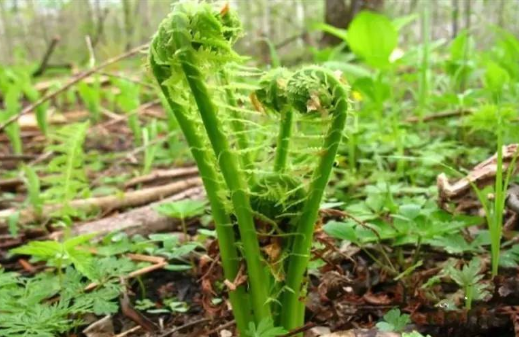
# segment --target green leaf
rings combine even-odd
[[[323,228],[325,232],[332,237],[343,240],[346,240],[351,242],[358,243],[358,240],[354,225],[351,223],[333,221],[329,221]]]
[[[382,331],[392,331],[399,332],[403,330],[406,326],[408,324],[411,322],[409,314],[402,314],[398,308],[394,308],[387,312],[383,317],[384,321],[377,323],[377,328]]]
[[[182,200],[168,203],[164,203],[159,205],[155,208],[159,213],[173,218],[185,219],[197,216],[203,214],[206,204],[204,201],[198,200],[193,200],[185,199],[187,200]]]
[[[420,214],[422,206],[415,204],[404,204],[406,205],[401,205],[399,209],[399,213],[404,217],[409,220],[413,220]]]
[[[14,237],[17,237],[19,232],[18,223],[19,223],[20,213],[18,210],[10,215],[9,216],[7,220],[9,234]]]
[[[10,251],[12,253],[18,254],[35,256],[44,259],[48,259],[53,258],[57,255],[62,252],[62,245],[55,241],[32,241],[27,244],[23,246],[15,248]]]
[[[510,76],[508,72],[498,64],[490,60],[487,64],[485,73],[484,82],[486,88],[494,92],[499,92],[503,90],[504,85],[510,81]]]
[[[172,252],[168,254],[169,258],[173,259],[174,258],[179,258],[183,257],[187,255],[193,251],[198,247],[200,247],[200,245],[196,243],[187,243],[177,248]]]
[[[368,11],[363,11],[356,15],[349,28],[347,38],[350,48],[356,55],[364,60],[368,64],[377,68],[386,68],[390,63],[389,59],[391,54],[396,47],[398,42],[398,33],[394,26],[388,18],[380,14]]]
[[[249,322],[249,329],[247,332],[247,336],[252,337],[275,337],[283,335],[289,332],[284,329],[285,328],[279,327],[275,327],[273,322],[271,318],[262,319],[258,325],[253,322]]]
[[[23,169],[25,177],[25,184],[27,188],[29,204],[33,207],[38,214],[40,214],[42,209],[43,203],[43,199],[41,198],[40,181],[38,176],[33,168],[27,165],[23,165]]]
[[[376,325],[377,329],[384,332],[390,332],[395,331],[394,327],[392,324],[385,322],[378,322]]]

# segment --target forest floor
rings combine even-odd
[[[67,111],[50,115],[50,123],[58,132],[49,140],[38,130],[35,112],[29,112],[19,120],[24,153],[13,155],[7,132],[0,135],[0,336],[48,336],[59,335],[97,337],[108,336],[234,336],[235,328],[227,296],[230,285],[224,282],[215,232],[205,204],[204,190],[187,148],[178,133],[171,136],[166,126],[169,117],[157,99],[141,102],[121,115],[101,108],[98,123],[85,123],[91,112],[82,101],[61,102],[52,98],[49,111]],[[463,110],[430,115],[420,123],[415,119],[405,121],[409,136],[405,155],[424,153],[471,167],[462,177],[445,176],[442,165],[404,162],[391,159],[375,172],[379,158],[374,148],[358,146],[367,166],[353,170],[344,158],[340,160],[316,225],[306,305],[306,326],[283,335],[288,337],[303,332],[308,336],[372,336],[385,337],[430,335],[434,337],[463,336],[519,336],[519,246],[515,237],[518,219],[513,197],[508,196],[504,213],[502,265],[497,276],[491,276],[490,241],[480,201],[472,190],[473,185],[484,191],[495,182],[497,158],[490,147],[471,158],[471,146],[460,149],[448,142],[429,142],[431,135],[447,132],[445,124],[464,117]],[[105,76],[96,78],[102,91],[118,97],[125,88],[114,84]],[[504,168],[515,166],[516,144],[506,146],[503,155]],[[137,120],[144,131],[141,145],[136,145],[131,120]],[[429,123],[427,139],[420,139],[423,123]],[[268,255],[271,242],[262,242],[262,250]],[[133,76],[124,75],[126,83],[134,80]],[[42,92],[53,90],[42,84]]]

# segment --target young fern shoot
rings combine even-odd
[[[286,88],[288,80],[291,74],[289,71],[283,68],[277,68],[268,73],[260,79],[260,89],[256,91],[257,97],[264,107],[280,114],[280,125],[276,148],[274,167],[274,172],[282,173],[285,171],[288,157],[288,153],[293,121],[293,112],[291,107],[288,103]]]
[[[172,27],[172,38],[177,49],[176,56],[189,86],[197,106],[207,134],[226,184],[229,190],[231,200],[237,220],[248,270],[254,315],[257,322],[270,317],[267,289],[263,285],[265,274],[261,259],[259,244],[254,223],[248,190],[247,181],[242,173],[239,159],[235,151],[231,149],[229,142],[217,114],[217,110],[205,83],[206,79],[200,68],[200,59],[196,54],[197,44],[205,40],[193,41],[193,38],[205,33],[199,29],[205,26],[191,27],[192,22],[197,23],[213,24],[213,28],[219,28],[220,35],[215,34],[217,30],[213,31],[207,42],[224,44],[228,43],[230,48],[234,39],[232,35],[225,36],[225,32],[234,33],[238,27],[227,26],[228,30],[224,30],[224,24],[237,24],[235,20],[230,19],[224,20],[224,17],[230,16],[229,12],[219,15],[220,21],[208,11],[198,11],[194,13],[189,11],[189,6],[182,7],[178,5],[178,10],[173,12],[171,23]]]
[[[176,85],[183,86],[182,71],[178,66],[178,60],[175,55],[177,48],[172,38],[172,23],[177,15],[185,15],[183,12],[189,9],[196,10],[177,5],[169,17],[164,20],[153,40],[150,49],[150,66],[172,111],[175,116],[189,146],[194,159],[197,165],[207,194],[216,228],[225,278],[230,281],[234,281],[238,275],[239,267],[239,255],[231,218],[227,212],[224,198],[226,192],[222,185],[221,180],[214,166],[214,156],[206,145],[206,138],[200,132],[197,124],[189,113],[189,98],[185,97],[185,89],[177,90]],[[233,311],[239,330],[243,332],[247,330],[249,322],[253,321],[252,316],[252,310],[245,288],[242,284],[234,290],[229,292],[229,297],[232,305]],[[200,15],[213,15],[212,9],[205,6],[198,9]],[[193,5],[184,4],[185,6],[192,7]]]
[[[298,222],[295,236],[290,250],[291,254],[288,261],[287,286],[292,291],[285,291],[282,299],[283,309],[281,319],[282,326],[289,330],[301,326],[304,322],[304,313],[305,305],[304,296],[306,292],[304,279],[310,258],[310,252],[313,239],[314,225],[317,220],[319,208],[336,156],[346,122],[349,104],[347,87],[330,71],[319,67],[311,66],[300,70],[291,77],[288,83],[288,96],[290,104],[300,113],[313,113],[330,114],[332,118],[322,149],[321,157],[313,173],[308,191],[308,195]]]
[[[150,66],[189,146],[200,173],[212,211],[218,238],[225,278],[231,282],[237,279],[241,258],[245,261],[247,278],[246,283],[228,292],[239,332],[245,336],[261,327],[276,329],[275,323],[287,330],[303,325],[304,309],[304,280],[309,260],[314,228],[324,190],[328,181],[345,125],[348,108],[348,93],[346,87],[330,71],[317,67],[308,67],[294,73],[282,68],[273,70],[261,78],[258,86],[249,86],[262,106],[280,115],[273,166],[271,170],[253,160],[251,153],[255,139],[247,136],[257,131],[246,128],[248,121],[240,115],[252,111],[239,107],[232,76],[226,72],[243,59],[231,49],[240,32],[240,24],[235,14],[226,6],[220,12],[207,4],[188,2],[175,5],[170,15],[162,23],[150,46]],[[308,186],[291,171],[291,142],[295,113],[316,113],[331,122]],[[281,257],[271,260],[262,254],[258,232],[265,225],[272,226],[262,235],[273,239],[281,248]],[[251,124],[260,127],[259,133],[272,135],[264,125],[251,120]],[[269,148],[262,144],[265,151],[260,158],[271,159]],[[221,86],[216,89],[210,85],[214,82]],[[225,102],[218,101],[219,97],[225,97]],[[307,155],[305,161],[316,157]],[[316,137],[320,142],[322,137],[319,133]],[[239,229],[235,234],[234,222]],[[269,117],[263,114],[259,118]]]

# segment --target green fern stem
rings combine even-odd
[[[224,203],[221,197],[224,193],[218,181],[218,176],[216,171],[210,160],[202,139],[197,132],[196,127],[188,117],[186,112],[184,106],[172,99],[167,87],[163,83],[170,77],[169,69],[165,69],[155,62],[153,51],[150,51],[150,63],[152,70],[169,105],[184,135],[199,170],[211,208],[217,234],[220,253],[225,278],[231,281],[235,280],[238,274],[240,257],[238,251],[236,243],[235,235],[230,217],[226,212]],[[233,291],[229,290],[229,297],[232,307],[234,316],[239,330],[243,332],[247,330],[249,322],[253,320],[249,298],[244,285],[238,287]]]
[[[248,176],[250,185],[253,185],[255,181],[254,172],[254,163],[251,156],[250,152],[246,151],[249,147],[249,143],[245,131],[245,126],[241,119],[240,115],[238,113],[235,109],[229,109],[232,120],[231,125],[236,137],[239,150],[245,151],[241,155],[242,165],[247,171]],[[225,87],[225,92],[228,104],[233,107],[238,107],[238,104],[233,92],[229,87],[229,78],[227,73],[225,70],[221,70],[220,75],[222,82]]]
[[[207,89],[203,75],[196,65],[196,59],[193,54],[189,29],[189,18],[186,14],[179,12],[174,12],[171,22],[173,26],[173,38],[177,51],[177,56],[189,85],[198,108],[208,136],[218,161],[219,166],[231,195],[231,199],[238,224],[246,261],[254,314],[255,319],[257,323],[270,317],[270,308],[267,303],[268,293],[265,283],[266,274],[261,259],[261,253],[249,199],[249,190],[246,180],[240,167],[240,163],[235,152],[231,150],[227,137],[222,128],[221,123],[217,116],[217,111]]]
[[[274,169],[275,172],[283,173],[285,171],[287,162],[290,139],[292,131],[293,117],[293,112],[289,106],[285,106],[280,113],[281,117],[280,124],[280,128],[278,136],[277,143],[275,158]]]
[[[283,292],[282,303],[281,324],[286,330],[291,330],[304,324],[304,296],[306,292],[305,285],[305,276],[310,258],[310,254],[313,238],[314,226],[317,219],[320,205],[333,165],[338,148],[342,138],[342,133],[346,123],[348,107],[348,93],[345,87],[330,71],[316,67],[308,67],[299,71],[293,76],[304,76],[311,74],[318,77],[324,85],[328,86],[328,90],[332,97],[331,107],[329,112],[333,117],[325,139],[320,160],[313,173],[306,200],[298,223],[288,263],[288,270],[286,278],[286,286],[291,290]]]

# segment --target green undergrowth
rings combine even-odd
[[[451,41],[430,39],[431,19],[427,10],[408,17],[391,19],[379,13],[360,12],[347,31],[321,24],[315,27],[343,39],[339,47],[311,48],[304,57],[314,66],[280,67],[284,60],[275,53],[275,45],[269,41],[274,67],[255,66],[255,60],[239,54],[232,46],[242,36],[240,19],[233,10],[195,2],[177,5],[160,26],[149,51],[149,63],[141,80],[115,77],[101,85],[101,75],[70,89],[34,111],[37,124],[45,138],[38,146],[42,152],[53,152],[50,161],[39,163],[28,162],[0,175],[4,178],[24,178],[24,202],[17,196],[21,191],[1,192],[2,199],[20,211],[33,210],[37,216],[31,223],[18,226],[19,212],[6,219],[13,236],[28,227],[63,226],[66,232],[75,222],[100,216],[96,210],[84,212],[68,206],[72,200],[104,195],[123,195],[126,180],[158,169],[197,164],[209,203],[188,201],[161,205],[155,211],[180,220],[184,234],[191,232],[186,219],[199,216],[213,227],[198,230],[202,237],[218,238],[224,275],[217,285],[216,303],[229,299],[241,336],[275,336],[303,326],[307,274],[318,276],[325,261],[309,254],[322,246],[313,240],[314,230],[322,230],[340,245],[351,245],[392,280],[426,293],[427,304],[446,310],[470,310],[488,300],[492,277],[519,265],[519,247],[514,240],[517,230],[502,228],[509,215],[505,207],[508,185],[519,182],[512,171],[502,167],[502,146],[518,142],[519,39],[499,27],[488,27],[485,46],[469,31],[462,31]],[[205,252],[201,241],[183,243],[169,234],[157,234],[147,238],[110,235],[100,244],[90,245],[88,237],[30,243],[14,251],[46,266],[46,270],[30,278],[4,271],[0,274],[0,335],[20,335],[25,328],[28,336],[61,334],[78,327],[83,313],[104,314],[118,312],[117,298],[122,289],[118,278],[142,266],[123,257],[126,252],[165,256],[170,262],[167,271],[193,273],[193,255]],[[484,187],[476,185],[463,196],[483,206],[466,213],[457,211],[455,200],[439,207],[436,177],[445,172],[452,181],[464,177],[475,165],[497,152],[498,171]],[[27,68],[0,66],[0,124],[41,96]],[[137,308],[152,314],[189,312],[192,303],[169,297],[160,308],[146,296],[138,297]],[[83,121],[64,126],[49,124],[46,117],[52,109],[63,111],[82,109],[89,112]],[[18,122],[5,129],[13,155],[32,150],[22,139]],[[410,22],[421,22],[423,35],[417,45],[398,46],[399,38]],[[379,324],[385,330],[402,331],[409,322],[407,315],[391,310]],[[412,283],[414,273],[441,266],[443,272],[418,284]],[[332,208],[341,214],[321,225],[319,209]],[[123,132],[97,129],[116,115]],[[143,114],[141,106],[154,102],[162,115]],[[248,279],[231,290],[222,281],[234,282],[241,271]],[[102,284],[92,292],[75,291],[94,281]],[[439,284],[450,284],[453,292],[446,294],[434,292]],[[44,213],[45,206],[64,206],[51,214]],[[120,151],[110,148],[119,142],[125,148]],[[267,254],[267,246],[279,254]],[[95,247],[95,255],[84,247]]]

